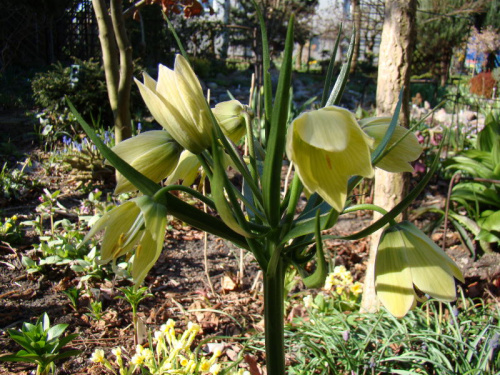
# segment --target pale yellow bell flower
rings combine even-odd
[[[128,201],[106,213],[101,217],[84,238],[84,242],[101,230],[105,230],[101,247],[101,258],[104,263],[114,260],[136,248],[132,267],[132,277],[137,284],[141,283],[160,255],[163,245],[166,228],[166,218],[167,212],[166,207],[156,202],[150,196],[142,196]]]
[[[148,178],[155,182],[159,182],[164,179],[172,173],[177,165],[182,148],[166,131],[159,130],[142,133],[134,137],[121,142],[111,149],[125,161]],[[132,183],[119,173],[117,180],[117,185],[115,189],[115,194],[138,190]]]
[[[173,70],[159,64],[158,82],[145,73],[143,83],[136,79],[137,85],[146,104],[156,121],[184,148],[195,154],[199,154],[211,145],[212,133],[212,121],[209,113],[210,109],[205,98],[199,81],[189,64],[181,55],[177,55],[175,61]]]
[[[341,212],[344,208],[347,192],[347,183],[349,178],[354,175],[366,177],[372,177],[374,172],[370,161],[370,150],[373,140],[363,132],[352,114],[348,110],[334,106],[303,113],[292,122],[288,131],[287,138],[286,151],[289,159],[294,163],[295,169],[306,189],[312,193],[316,192],[337,211]]]
[[[239,141],[246,133],[246,126],[244,116],[244,114],[247,110],[247,106],[245,106],[237,100],[232,100],[219,103],[212,110],[212,111],[218,122],[224,134],[235,143]]]
[[[404,136],[409,130],[401,126],[396,126],[392,136],[387,145],[387,149],[402,138],[400,142],[385,155],[375,166],[386,171],[395,173],[402,172],[413,172],[413,167],[409,164],[421,155],[423,149],[414,133],[410,133]],[[359,122],[362,128],[370,137],[374,138],[375,142],[373,146],[374,150],[380,144],[386,133],[391,121],[391,117],[374,117],[362,119]]]
[[[410,309],[416,305],[417,299],[416,288],[423,293],[442,301],[452,301],[456,299],[456,288],[454,278],[464,282],[463,275],[455,263],[430,239],[421,231],[409,222],[406,221],[386,229],[382,234],[378,248],[375,269],[375,283],[378,298],[391,314],[397,317],[403,317]]]

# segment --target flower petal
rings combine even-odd
[[[408,221],[404,221],[398,225],[400,227],[404,229],[406,235],[409,239],[415,243],[417,243],[416,241],[422,241],[418,242],[420,246],[425,246],[429,249],[427,253],[433,253],[432,257],[436,256],[440,264],[445,264],[448,266],[449,274],[453,276],[462,282],[465,282],[463,275],[461,271],[453,260],[438,246],[424,233],[414,225]]]
[[[307,190],[317,193],[336,210],[343,211],[347,192],[347,183],[350,176],[357,175],[368,177],[374,176],[370,158],[370,149],[371,139],[363,133],[356,121],[348,111],[335,107],[328,107],[319,110],[305,113],[292,122],[288,131],[286,149],[289,159],[295,164],[295,168]]]
[[[383,159],[378,162],[376,166],[389,172],[413,172],[413,167],[408,163],[418,159],[423,149],[414,133],[406,134],[409,131],[405,128],[397,125],[387,147],[391,147],[395,143],[405,136],[403,140],[398,143],[389,153],[385,155]],[[386,133],[392,118],[384,117],[379,118],[368,118],[359,121],[364,131],[371,137],[375,139],[375,143],[373,147],[375,148],[379,145]]]
[[[164,239],[166,230],[167,210],[165,206],[156,202],[150,196],[142,196],[136,199],[136,203],[140,209],[145,221],[145,229],[139,244],[135,252],[132,270],[132,275],[136,283],[140,284],[158,259],[163,247]]]
[[[192,185],[199,173],[199,169],[201,166],[196,155],[192,153],[185,149],[181,154],[177,165],[174,171],[170,175],[167,179],[167,184],[171,184],[177,182],[178,180],[182,180],[182,185],[188,186]]]
[[[106,218],[107,222],[106,231],[104,235],[101,247],[101,259],[106,262],[123,254],[132,248],[137,238],[132,241],[131,242],[127,236],[137,219],[141,211],[133,201],[128,201],[111,210],[108,217]]]
[[[140,172],[155,182],[159,182],[165,178],[175,169],[181,152],[181,148],[166,131],[161,130],[159,131],[151,131],[145,132],[119,143],[112,150],[128,163]],[[115,194],[136,190],[138,189],[120,174],[117,180],[117,186],[115,190]]]
[[[405,244],[400,231],[388,229],[382,234],[377,252],[375,268],[375,283],[378,298],[391,314],[399,318],[403,317],[411,309],[415,302],[416,295],[413,287],[412,274],[407,262],[407,258],[405,252]]]

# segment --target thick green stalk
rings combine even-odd
[[[285,375],[285,359],[284,336],[284,284],[285,266],[281,258],[273,277],[264,272],[264,308],[265,330],[265,338],[266,360],[267,374],[278,375]]]

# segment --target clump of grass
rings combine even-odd
[[[430,300],[412,311],[404,319],[397,319],[384,311],[374,314],[364,314],[357,312],[325,311],[312,308],[308,309],[309,315],[304,318],[296,318],[288,328],[289,350],[296,362],[289,368],[289,374],[379,374],[383,373],[402,374],[441,374],[445,375],[462,374],[498,374],[500,370],[500,347],[499,343],[500,331],[500,306],[487,305],[484,301],[467,299],[463,295],[456,305]]]

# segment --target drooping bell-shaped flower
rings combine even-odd
[[[214,115],[218,121],[223,133],[235,143],[239,141],[243,137],[246,132],[244,113],[248,109],[243,104],[236,100],[231,100],[216,104],[215,108],[212,109]]]
[[[352,114],[347,110],[339,107],[331,106],[302,114],[293,121],[288,131],[286,149],[288,157],[295,165],[295,169],[306,189],[312,193],[316,192],[328,203],[339,212],[343,210],[346,200],[348,179],[354,175],[373,177],[373,171],[370,158],[370,150],[373,140],[363,132]]]
[[[142,96],[146,104],[156,121],[184,148],[195,154],[199,154],[211,145],[212,129],[212,121],[209,113],[210,109],[203,94],[201,86],[199,81],[189,64],[181,55],[177,55],[175,60],[174,69],[170,69],[160,64],[157,82],[148,75],[144,73],[144,83],[136,80]]]
[[[381,237],[377,253],[375,269],[375,284],[378,298],[391,314],[397,317],[402,317],[416,304],[417,296],[415,288],[422,292],[439,300],[446,301],[452,301],[456,299],[456,290],[454,278],[464,282],[463,275],[455,263],[429,238],[421,231],[409,222],[403,222],[385,230]]]
[[[144,175],[155,182],[159,182],[171,174],[177,165],[182,148],[166,131],[160,130],[145,132],[117,144],[112,150],[125,161]],[[119,173],[115,190],[116,194],[137,190],[137,188]]]
[[[419,157],[423,149],[414,133],[410,133],[405,136],[408,130],[401,126],[396,126],[391,138],[387,146],[388,148],[398,141],[400,142],[393,148],[377,163],[376,167],[380,168],[386,171],[395,173],[402,172],[413,172],[413,167],[409,164]],[[375,148],[379,145],[388,129],[391,121],[391,117],[374,117],[362,119],[359,122],[362,128],[370,137],[374,138],[375,142],[373,147]],[[403,139],[399,141],[402,137]]]
[[[86,236],[83,243],[101,230],[105,230],[101,247],[101,258],[103,262],[108,262],[128,253],[135,249],[135,253],[132,268],[132,277],[137,284],[141,283],[160,255],[163,245],[166,228],[166,219],[167,211],[165,206],[156,202],[150,196],[142,196],[128,201],[106,213],[99,219]]]

